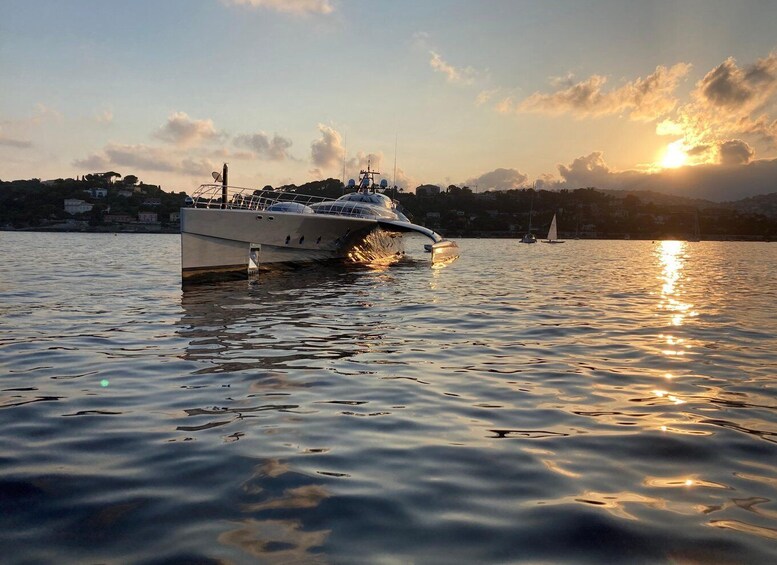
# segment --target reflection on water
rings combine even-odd
[[[14,246],[31,250],[27,258],[0,254],[0,353],[5,371],[0,376],[0,547],[7,562],[268,562],[447,562],[774,562],[777,521],[777,404],[774,399],[777,287],[772,274],[777,248],[761,244],[575,241],[562,246],[523,246],[509,240],[463,240],[461,259],[439,271],[412,257],[381,268],[317,268],[265,273],[252,280],[180,289],[177,268],[178,239],[162,236],[114,237],[11,234]],[[45,256],[52,269],[42,274],[31,269],[53,247],[61,258]]]

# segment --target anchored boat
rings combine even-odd
[[[257,190],[230,186],[227,181],[228,169],[225,163],[222,174],[214,173],[215,184],[202,184],[191,198],[188,207],[181,209],[182,278],[185,282],[205,278],[245,278],[251,271],[275,264],[292,264],[338,259],[358,263],[368,263],[396,259],[404,253],[403,233],[418,233],[431,239],[431,263],[451,261],[459,255],[458,245],[429,229],[412,223],[398,210],[396,202],[384,193],[387,186],[385,179],[377,186],[374,177],[381,174],[368,168],[361,171],[358,186],[352,179],[348,185],[354,191],[335,199],[271,190]]]

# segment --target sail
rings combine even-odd
[[[553,241],[558,238],[557,231],[557,224],[556,215],[554,214],[548,233],[547,238],[548,241]]]

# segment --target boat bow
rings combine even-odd
[[[376,222],[383,229],[401,232],[414,232],[419,233],[431,239],[433,243],[426,249],[432,253],[432,263],[438,263],[453,260],[459,256],[459,249],[456,242],[444,238],[439,234],[428,228],[409,222],[398,220],[388,220],[380,219]]]

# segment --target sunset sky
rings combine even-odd
[[[133,175],[171,191],[190,191],[228,161],[233,185],[297,184],[326,177],[354,177],[369,157],[391,183],[396,158],[396,184],[411,191],[420,183],[469,185],[479,191],[536,185],[548,188],[640,188],[725,200],[777,190],[777,1],[614,1],[610,0],[522,1],[197,0],[73,1],[0,0],[0,179],[57,178],[110,170]]]

